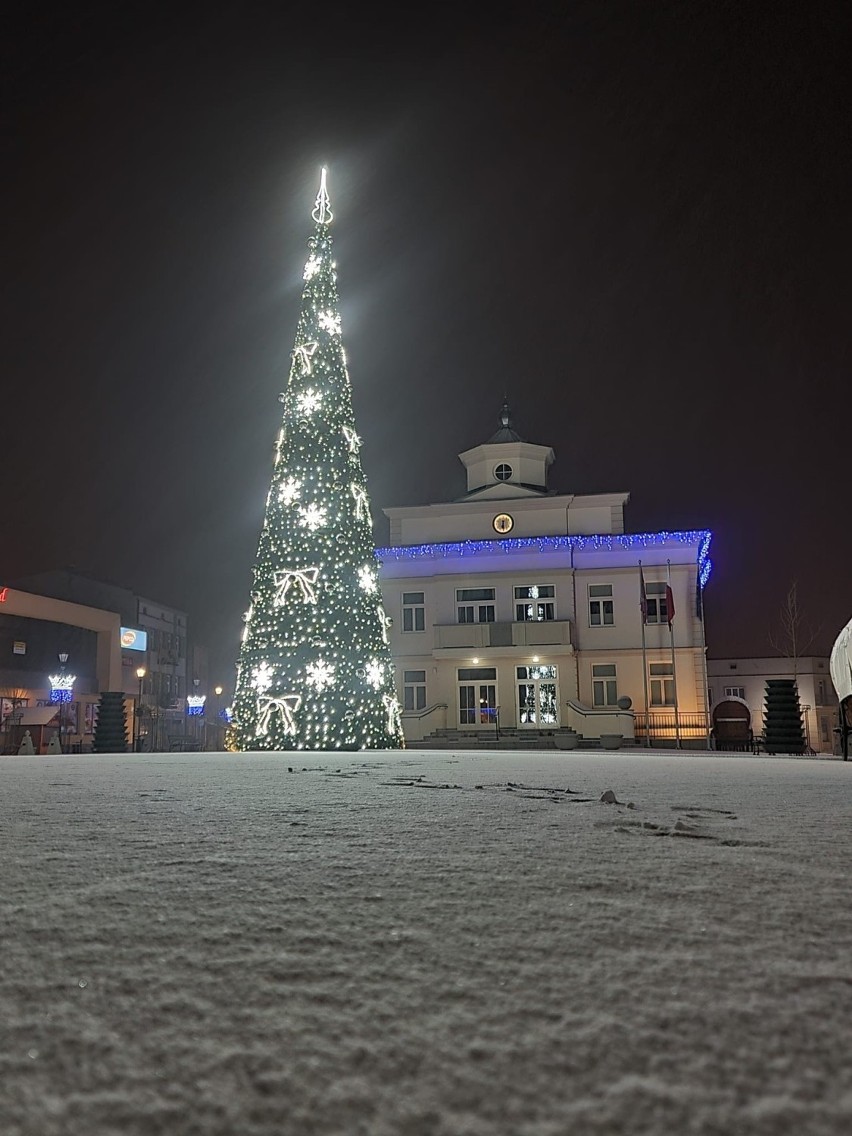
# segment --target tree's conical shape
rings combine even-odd
[[[401,748],[403,738],[388,641],[388,623],[381,603],[366,482],[362,468],[343,343],[330,227],[332,216],[324,172],[313,213],[315,227],[304,272],[305,285],[287,386],[281,398],[284,407],[240,657],[234,709],[238,742],[242,750]]]

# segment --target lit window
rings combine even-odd
[[[515,615],[516,621],[551,621],[555,619],[555,588],[551,585],[528,585],[514,588],[515,608]]]

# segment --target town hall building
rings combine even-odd
[[[708,531],[625,533],[626,492],[585,495],[560,494],[548,488],[548,473],[556,457],[550,447],[526,442],[514,431],[508,406],[503,406],[499,430],[486,442],[459,455],[468,475],[466,495],[445,504],[385,509],[390,522],[390,546],[377,550],[384,606],[391,623],[389,631],[407,742],[425,745],[442,737],[522,739],[574,730],[586,740],[621,734],[627,743],[706,746],[708,735],[708,699],[701,591],[710,572]]]

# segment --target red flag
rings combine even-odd
[[[675,614],[675,610],[672,589],[667,583],[665,592],[667,616],[667,622],[670,627]]]
[[[648,614],[647,601],[644,577],[641,562],[639,563],[640,582],[640,606],[641,616],[643,624],[647,624],[648,620]]]

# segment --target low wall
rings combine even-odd
[[[563,716],[562,725],[570,727],[587,738],[598,738],[604,734],[621,734],[625,740],[633,741],[635,734],[635,719],[632,711],[613,708],[598,709],[586,706],[570,699],[566,704],[566,710]]]

